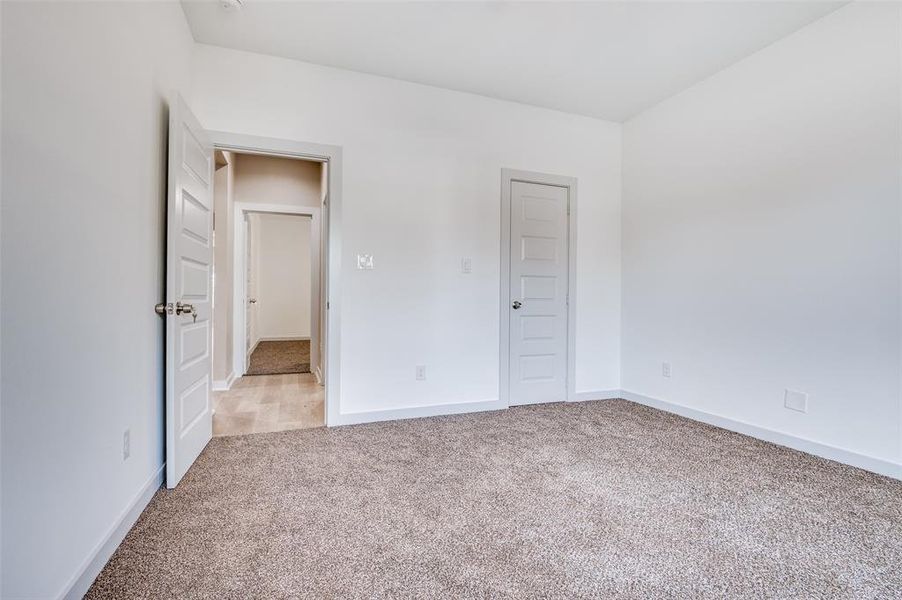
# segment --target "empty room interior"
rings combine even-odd
[[[1,1],[0,19],[0,597],[6,599],[257,598],[902,598],[902,3],[892,1],[326,2],[251,0]]]

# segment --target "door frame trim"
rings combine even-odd
[[[249,202],[235,202],[233,216],[233,283],[232,289],[233,359],[232,369],[238,378],[246,373],[249,355],[254,349],[247,350],[246,327],[247,271],[246,257],[248,240],[246,232],[245,219],[250,213],[275,215],[306,216],[311,218],[310,250],[311,256],[311,297],[318,299],[311,307],[311,333],[320,331],[320,311],[323,295],[320,284],[321,257],[320,252],[321,211],[319,207],[255,203]],[[318,347],[319,335],[315,340],[311,334],[310,341],[311,365],[319,365]],[[244,277],[240,279],[234,277],[238,272]],[[234,348],[243,348],[243,352],[236,352]]]
[[[340,305],[341,260],[342,147],[315,143],[208,130],[207,134],[213,143],[215,149],[251,154],[310,160],[328,163],[327,200],[321,215],[327,222],[325,251],[320,261],[325,265],[321,298],[327,305],[325,322],[321,328],[325,352],[320,358],[325,387],[325,425],[330,426],[339,424],[340,404]]]
[[[567,366],[566,401],[575,401],[575,336],[576,314],[577,250],[577,178],[544,173],[502,168],[501,173],[501,221],[500,302],[499,399],[503,406],[510,407],[510,304],[511,300],[510,277],[511,259],[510,255],[511,209],[511,184],[516,181],[568,188],[569,215],[568,220],[568,290],[567,313]]]

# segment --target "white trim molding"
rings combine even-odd
[[[57,597],[63,600],[77,600],[83,598],[95,580],[140,516],[153,497],[163,484],[166,464],[164,462],[141,488],[137,494],[129,503],[113,524],[109,531],[88,556],[77,571]]]
[[[810,440],[779,431],[773,430],[670,402],[623,390],[620,397],[626,400],[664,411],[765,441],[790,448],[847,465],[897,479],[902,479],[902,464],[898,464],[845,449]]]
[[[418,418],[489,411],[507,409],[507,405],[497,400],[480,401],[420,406],[415,407],[344,413],[339,414],[337,425],[347,425]]]
[[[311,307],[311,327],[314,332],[320,329],[320,304],[325,301],[320,285],[319,273],[322,260],[320,252],[321,211],[319,207],[307,207],[275,204],[235,202],[233,220],[233,273],[240,275],[233,278],[233,312],[231,316],[233,324],[233,348],[242,348],[246,347],[247,266],[247,238],[246,219],[248,214],[294,215],[311,217],[311,296],[313,300]],[[233,372],[242,375],[246,373],[250,356],[261,341],[296,339],[302,338],[280,338],[258,337],[246,353],[233,352]],[[319,364],[318,354],[319,344],[314,342],[311,346],[311,364]]]
[[[228,374],[227,379],[221,380],[213,380],[211,386],[212,391],[228,391],[236,379],[233,371]]]
[[[610,390],[588,391],[576,392],[569,396],[567,402],[576,402],[597,401],[618,399],[622,399],[622,390],[618,389],[614,389]]]
[[[572,177],[512,169],[501,168],[501,203],[500,288],[499,401],[506,407],[510,405],[510,307],[511,301],[510,278],[511,261],[510,256],[510,241],[511,223],[510,219],[511,203],[510,191],[511,183],[515,181],[563,187],[568,189],[568,290],[567,317],[567,367],[566,400],[570,401],[575,397],[576,317],[577,263],[577,210],[578,206],[577,179]]]

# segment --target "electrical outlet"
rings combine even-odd
[[[672,374],[672,370],[671,365],[669,362],[663,362],[662,365],[662,376],[666,378],[671,378]]]
[[[126,429],[123,434],[123,442],[122,449],[123,461],[127,460],[130,456],[130,429]]]
[[[472,258],[466,257],[461,259],[461,272],[464,274],[468,274],[472,272]]]
[[[801,392],[788,389],[785,389],[784,394],[784,404],[785,408],[803,413],[807,413],[808,394]]]
[[[416,365],[416,379],[421,381],[426,379],[426,365]]]

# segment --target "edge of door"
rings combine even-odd
[[[342,157],[342,147],[315,143],[208,130],[207,133],[215,148],[247,154],[254,154],[299,159],[315,160],[328,163],[328,202],[320,217],[327,220],[327,243],[321,260],[325,263],[322,300],[327,303],[327,318],[320,328],[326,352],[319,359],[325,382],[325,424],[330,427],[340,423],[340,317],[341,241]]]
[[[577,178],[544,173],[506,168],[501,168],[501,175],[500,309],[499,378],[499,400],[504,407],[510,407],[510,301],[511,297],[510,280],[510,231],[511,183],[516,181],[556,186],[567,188],[569,208],[568,223],[568,292],[567,315],[567,366],[566,401],[575,401],[575,339],[576,309],[577,255]]]

